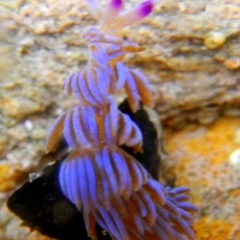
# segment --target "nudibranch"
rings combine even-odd
[[[97,240],[96,223],[109,233],[112,239],[120,240],[149,239],[153,240],[170,239],[195,239],[191,226],[192,222],[192,214],[197,209],[188,200],[186,193],[188,189],[184,187],[180,187],[173,189],[166,188],[149,174],[146,168],[132,155],[125,151],[123,147],[130,148],[135,153],[142,152],[143,138],[140,128],[128,115],[119,110],[114,97],[120,90],[124,89],[127,96],[127,101],[133,113],[137,112],[141,104],[153,108],[152,89],[147,79],[139,70],[127,67],[124,63],[124,56],[130,52],[137,52],[143,50],[137,43],[128,39],[122,39],[120,33],[123,28],[136,23],[152,12],[154,1],[147,1],[127,11],[122,11],[123,7],[122,0],[110,0],[104,9],[96,0],[86,0],[89,10],[98,21],[98,25],[85,31],[83,37],[88,41],[89,57],[86,67],[81,71],[73,74],[66,79],[62,88],[68,94],[72,94],[79,100],[79,104],[59,116],[52,125],[46,139],[46,152],[51,152],[61,139],[65,139],[69,149],[69,155],[62,161],[59,172],[59,183],[63,193],[83,214],[87,234],[93,240]]]

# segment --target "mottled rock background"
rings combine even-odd
[[[193,198],[202,208],[206,210],[205,202],[198,203],[212,189],[217,189],[205,183],[196,186],[190,183],[192,175],[195,182],[201,183],[197,179],[202,175],[197,170],[191,172],[188,166],[210,172],[216,170],[208,162],[208,156],[213,149],[209,148],[206,152],[201,152],[202,156],[196,165],[194,161],[189,165],[189,161],[180,160],[175,148],[182,148],[181,144],[176,144],[176,133],[182,139],[192,136],[189,131],[194,135],[198,128],[205,130],[200,133],[204,136],[212,129],[212,123],[219,119],[215,124],[219,124],[223,127],[214,131],[216,138],[210,138],[213,142],[221,136],[225,136],[229,132],[228,128],[232,123],[239,120],[240,112],[240,69],[240,0],[178,0],[165,0],[155,8],[154,13],[141,24],[124,30],[123,36],[135,39],[140,44],[146,47],[146,51],[134,55],[130,55],[125,59],[130,65],[137,66],[148,76],[156,92],[156,108],[163,123],[169,151],[178,162],[176,171],[181,170],[180,183],[192,186]],[[82,39],[81,34],[86,27],[95,23],[87,11],[83,0],[0,0],[0,160],[0,239],[25,239],[45,239],[36,233],[30,234],[27,229],[19,227],[20,221],[8,212],[5,205],[6,199],[21,181],[25,180],[29,172],[39,170],[47,162],[38,162],[44,154],[44,139],[48,128],[57,115],[67,109],[75,103],[74,98],[70,98],[61,92],[61,86],[66,76],[84,67],[87,57],[86,42]],[[239,233],[240,229],[236,227],[235,232],[228,235],[221,224],[216,225],[215,220],[221,223],[227,221],[231,225],[238,220],[234,217],[230,218],[230,213],[240,213],[236,207],[237,197],[232,197],[233,201],[228,201],[227,192],[223,190],[225,194],[218,202],[218,208],[212,208],[208,211],[202,210],[198,217],[196,229],[198,239],[210,240],[218,238],[203,233],[211,230],[203,227],[198,230],[200,226],[209,226],[209,222],[225,236],[221,239],[237,239],[235,233]],[[218,158],[221,163],[221,171],[225,172],[225,182],[231,175],[234,180],[235,196],[239,195],[240,181],[238,171],[228,169],[228,158],[240,143],[238,141],[234,147],[228,147],[228,152],[224,155],[219,154]],[[239,127],[237,122],[230,136],[221,138],[224,146],[230,143]],[[207,139],[203,138],[196,142],[193,148],[197,153]],[[126,1],[126,8],[139,0]],[[231,204],[223,208],[219,207],[223,202]],[[182,150],[186,156],[193,156],[188,151]],[[219,192],[210,195],[214,201]],[[202,191],[196,197],[196,191],[202,187]],[[214,178],[214,174],[210,175],[213,182],[219,180]],[[210,214],[218,209],[218,214]],[[182,174],[186,174],[186,178],[181,178]]]

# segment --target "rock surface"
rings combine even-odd
[[[228,117],[222,117],[214,123],[208,126],[189,126],[183,130],[172,132],[167,132],[165,137],[167,150],[176,162],[177,185],[186,185],[190,187],[192,201],[200,208],[200,212],[196,217],[194,228],[196,233],[196,240],[210,240],[219,239],[234,240],[240,238],[239,218],[240,214],[240,146],[240,122],[238,118]]]
[[[70,74],[84,67],[87,57],[87,51],[86,44],[81,35],[84,28],[95,23],[88,13],[83,0],[0,0],[0,36],[0,160],[1,183],[0,192],[0,211],[6,215],[0,219],[0,233],[0,239],[29,239],[45,239],[36,233],[30,234],[26,229],[17,227],[20,222],[9,213],[5,206],[6,198],[19,182],[26,178],[28,173],[41,167],[45,163],[38,163],[44,153],[44,139],[48,128],[58,114],[66,110],[76,102],[74,98],[69,98],[60,91],[64,78]],[[124,30],[123,36],[135,39],[140,44],[146,47],[147,50],[136,55],[129,55],[126,62],[142,69],[152,83],[155,90],[156,106],[165,127],[184,129],[194,122],[195,126],[210,124],[223,115],[240,117],[240,76],[240,6],[238,0],[202,0],[197,2],[189,0],[170,0],[161,2],[155,9],[154,13],[140,25]],[[211,218],[200,217],[198,221],[204,223],[203,231],[207,230],[205,223],[211,222]],[[196,227],[199,239],[216,239],[205,235],[200,236]],[[140,1],[131,0],[126,3],[126,7]],[[214,226],[220,227],[223,220],[220,219]],[[209,166],[205,160],[201,160],[201,164]],[[195,143],[197,147],[202,144],[200,140]],[[237,221],[234,217],[228,221]],[[190,184],[194,191],[196,186]],[[233,173],[229,170],[226,175]],[[226,121],[226,128],[230,124]],[[219,159],[226,159],[219,155]],[[190,174],[188,170],[183,173]],[[188,179],[185,184],[189,186]],[[183,146],[174,146],[180,148]],[[235,239],[230,237],[226,239]]]

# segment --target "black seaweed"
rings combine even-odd
[[[83,216],[77,209],[62,193],[58,181],[58,174],[61,162],[62,161],[57,161],[52,165],[47,166],[43,171],[42,175],[31,182],[26,183],[16,191],[13,194],[9,199],[7,203],[8,207],[12,211],[24,221],[24,225],[28,226],[33,230],[37,230],[43,234],[53,238],[64,240],[71,240],[88,239],[86,230],[84,224]]]

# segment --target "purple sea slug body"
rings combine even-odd
[[[158,240],[173,240],[195,239],[191,225],[193,218],[192,214],[198,209],[188,202],[188,188],[180,187],[174,189],[166,188],[159,182],[151,176],[144,166],[124,149],[128,148],[137,153],[141,153],[143,149],[143,137],[138,125],[132,120],[130,116],[121,111],[114,100],[114,95],[124,88],[128,104],[132,113],[136,113],[142,106],[153,107],[152,90],[147,78],[137,69],[128,68],[124,63],[125,53],[141,51],[142,49],[138,44],[130,40],[124,40],[119,36],[122,28],[136,23],[151,13],[155,1],[147,1],[127,11],[122,11],[124,3],[120,0],[110,0],[104,9],[96,0],[86,0],[89,10],[98,21],[99,26],[90,28],[84,32],[83,37],[88,41],[89,57],[87,65],[83,71],[72,74],[64,82],[63,89],[66,94],[72,94],[79,100],[79,104],[59,116],[52,125],[46,139],[46,150],[49,154],[63,138],[69,147],[68,154],[61,164],[59,172],[59,184],[63,193],[76,207],[79,211],[83,213],[85,225],[88,235],[93,240],[97,240],[96,223],[109,233],[113,240],[141,240],[145,239]]]
[[[145,76],[138,69],[130,69],[122,62],[125,54],[131,51],[140,51],[138,44],[129,40],[123,40],[118,35],[121,29],[137,22],[147,16],[152,10],[154,3],[150,1],[145,2],[130,10],[122,13],[123,3],[119,0],[111,0],[104,10],[96,0],[85,0],[93,16],[97,18],[100,25],[96,28],[90,28],[83,34],[88,42],[90,56],[87,66],[82,72],[76,73],[66,79],[63,88],[68,95],[72,93],[81,103],[57,118],[49,132],[46,143],[46,149],[49,153],[63,135],[71,149],[71,152],[61,165],[59,179],[61,188],[66,197],[83,213],[86,227],[90,239],[97,239],[95,228],[96,222],[110,234],[113,239],[121,240],[144,239],[195,239],[191,226],[192,217],[191,213],[196,211],[195,207],[185,201],[187,188],[166,189],[158,182],[154,180],[142,165],[120,147],[122,145],[133,148],[137,152],[142,150],[142,135],[137,125],[126,115],[119,111],[113,97],[120,89],[125,88],[128,102],[132,111],[136,112],[139,107],[140,101],[149,107],[153,107],[152,90]]]

